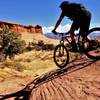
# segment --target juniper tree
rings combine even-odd
[[[24,40],[21,40],[21,35],[22,34],[18,33],[8,30],[0,30],[0,53],[4,54],[5,60],[8,56],[10,59],[13,57],[17,54],[18,54],[22,53],[24,49],[26,44]]]

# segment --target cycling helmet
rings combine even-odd
[[[68,6],[69,4],[69,2],[67,1],[65,1],[61,3],[60,8],[64,8]]]

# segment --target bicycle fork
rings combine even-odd
[[[61,58],[64,54],[64,49],[65,48],[61,47],[59,49],[59,55]],[[60,45],[64,45],[64,41],[62,39],[60,42]]]

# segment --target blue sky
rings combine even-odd
[[[60,8],[59,7],[60,3],[65,0],[0,0],[0,21],[8,21],[15,22],[23,24],[38,24],[44,27],[44,26],[48,27],[50,26],[54,26],[57,20],[58,19],[61,12]],[[100,25],[100,0],[70,0],[68,1],[82,3],[92,14],[92,18],[91,25]],[[71,23],[69,19],[65,18],[64,19],[62,22],[62,25],[64,25],[68,23]]]

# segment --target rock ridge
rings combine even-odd
[[[21,32],[37,33],[42,33],[42,27],[39,25],[24,25],[17,23],[12,22],[8,22],[0,21],[0,29],[7,29],[13,31],[22,33]]]

